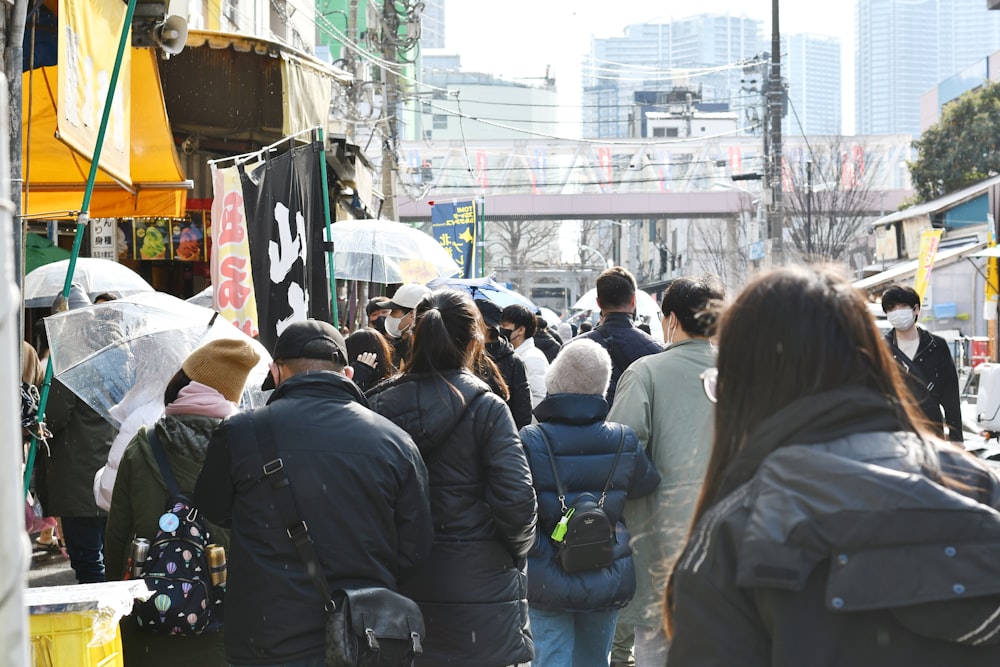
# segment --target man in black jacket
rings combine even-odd
[[[638,329],[633,322],[637,284],[631,273],[623,267],[616,266],[603,271],[596,280],[597,302],[602,314],[601,324],[595,329],[580,336],[593,340],[607,349],[612,361],[612,375],[606,398],[609,404],[613,402],[618,381],[624,371],[636,360],[647,355],[660,352],[664,349],[653,337]]]
[[[310,320],[289,325],[276,342],[270,376],[263,389],[277,386],[267,406],[226,419],[213,436],[195,491],[195,503],[210,520],[232,528],[232,550],[228,562],[228,587],[224,628],[227,660],[238,665],[323,664],[325,604],[277,513],[274,492],[264,470],[266,461],[259,441],[273,437],[294,496],[296,510],[312,538],[330,590],[362,586],[379,586],[395,589],[401,576],[427,557],[433,540],[426,466],[409,435],[369,409],[365,398],[352,382],[343,336],[329,323]]]
[[[955,443],[964,441],[958,377],[950,349],[946,341],[917,325],[920,311],[920,296],[912,287],[894,285],[885,291],[882,297],[882,306],[893,329],[884,336],[904,374],[907,385],[930,422],[942,437],[947,426],[947,438]]]
[[[510,342],[500,337],[499,332],[502,311],[497,305],[487,300],[477,299],[475,303],[481,313],[485,327],[486,342],[485,347],[487,353],[497,366],[508,388],[509,396],[507,404],[518,430],[532,422],[531,390],[527,378],[524,362],[514,354],[514,349]]]

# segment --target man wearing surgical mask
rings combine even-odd
[[[393,364],[398,368],[408,355],[414,319],[414,308],[423,298],[431,293],[430,289],[418,283],[409,283],[398,288],[393,296],[385,305],[390,311],[385,320],[385,332],[394,347]]]
[[[897,285],[886,290],[882,297],[882,307],[893,329],[884,336],[904,374],[908,387],[932,425],[942,437],[947,426],[947,438],[954,442],[963,442],[963,436],[958,377],[950,349],[946,341],[917,325],[919,317],[921,300],[919,295],[913,288]]]

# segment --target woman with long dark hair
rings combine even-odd
[[[713,448],[686,549],[674,568],[665,606],[667,627],[672,631],[669,665],[813,666],[1000,665],[1000,563],[995,556],[1000,540],[1000,479],[987,465],[931,435],[872,319],[863,296],[833,268],[815,267],[778,269],[753,281],[720,319],[718,374],[705,373],[706,392],[717,398]]]
[[[531,661],[533,650],[527,615],[525,559],[535,534],[536,504],[529,467],[507,404],[475,376],[474,365],[483,358],[480,314],[467,293],[442,289],[423,298],[417,305],[412,346],[400,375],[374,388],[369,397],[370,406],[408,432],[419,448],[428,468],[435,539],[429,558],[400,585],[400,592],[420,603],[428,632],[423,655],[416,663],[419,667],[438,665],[475,665],[479,667],[502,667]]]

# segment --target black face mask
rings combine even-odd
[[[386,317],[382,316],[377,318],[370,323],[370,326],[385,335],[386,334],[385,327],[385,323]]]
[[[514,330],[512,329],[499,328],[499,336],[505,340],[510,341],[510,337]]]

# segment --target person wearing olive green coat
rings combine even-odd
[[[152,542],[157,534],[159,518],[167,509],[168,492],[149,442],[148,430],[154,428],[181,492],[190,498],[203,465],[210,437],[224,417],[235,413],[249,371],[260,358],[249,344],[232,338],[209,342],[191,354],[168,385],[165,394],[165,415],[154,425],[142,427],[127,446],[121,460],[112,495],[105,541],[105,561],[108,581],[124,579],[133,538],[142,537]],[[132,616],[124,616],[120,625],[126,667],[173,667],[177,665],[225,666],[224,637],[222,630],[193,637],[156,634],[139,629]],[[206,521],[212,542],[229,550],[230,532]]]
[[[637,583],[635,598],[619,613],[619,622],[635,625],[635,667],[664,664],[668,644],[661,621],[663,595],[671,563],[684,546],[690,522],[701,487],[712,444],[714,407],[703,387],[702,373],[715,365],[716,353],[708,338],[714,328],[715,315],[706,314],[711,305],[724,299],[723,285],[712,277],[675,279],[665,293],[662,304],[664,339],[669,345],[663,352],[638,359],[622,374],[608,420],[628,425],[633,429],[662,478],[656,493],[625,501],[624,520],[631,536]]]

